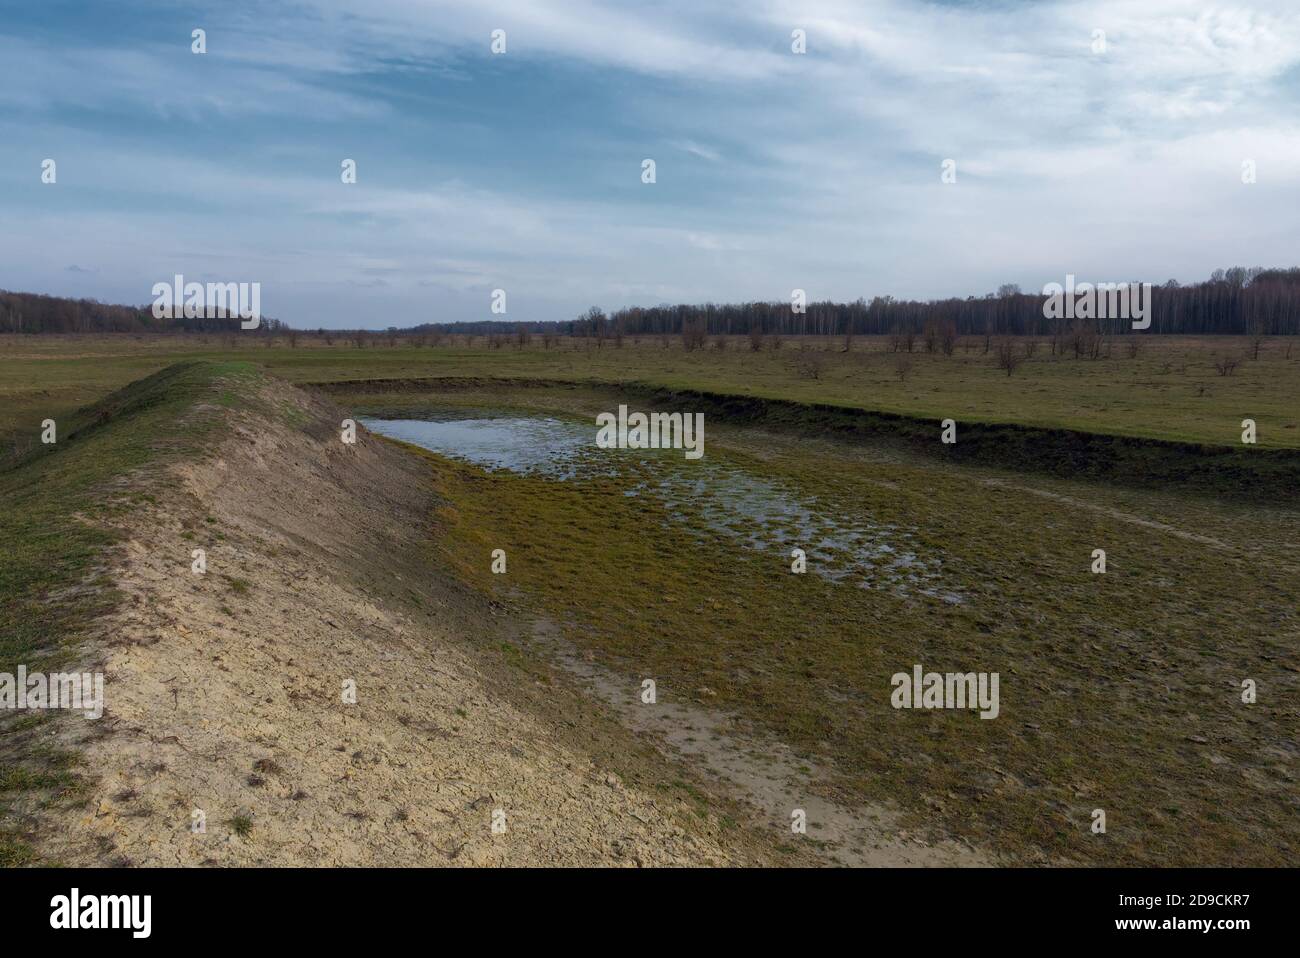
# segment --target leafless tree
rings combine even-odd
[[[825,358],[820,352],[808,350],[798,352],[795,365],[800,376],[807,379],[819,380],[825,367]]]
[[[1023,357],[1016,351],[1014,342],[1008,336],[999,341],[997,352],[997,359],[998,367],[1005,371],[1009,378],[1023,361]]]
[[[1223,356],[1215,360],[1213,365],[1219,376],[1224,377],[1232,375],[1240,363],[1240,359],[1229,356]]]
[[[1252,359],[1257,360],[1266,338],[1267,324],[1262,318],[1256,318],[1250,323],[1248,334],[1252,355]]]
[[[940,336],[941,336],[939,323],[937,319],[931,318],[926,321],[924,327],[922,336],[923,340],[924,349],[927,354],[931,354],[935,353],[939,346]]]
[[[940,334],[940,344],[943,355],[951,357],[954,353],[958,336],[956,323],[950,320],[943,322]]]

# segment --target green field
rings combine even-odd
[[[251,361],[292,382],[453,376],[534,378],[613,383],[640,382],[664,387],[849,406],[938,420],[1006,423],[1231,446],[1239,443],[1243,418],[1256,420],[1260,447],[1300,448],[1300,351],[1288,337],[1265,342],[1257,359],[1244,359],[1230,375],[1220,375],[1214,364],[1225,357],[1245,358],[1253,351],[1245,338],[1135,337],[1142,349],[1131,357],[1125,339],[1115,341],[1110,356],[1094,360],[1052,357],[1049,342],[1037,341],[1032,354],[1009,376],[998,367],[995,351],[985,354],[982,340],[963,341],[952,356],[917,352],[906,356],[904,372],[885,338],[857,338],[846,353],[841,339],[787,340],[754,353],[743,336],[688,352],[677,338],[627,338],[623,345],[565,338],[548,349],[537,336],[525,347],[488,348],[484,337],[421,347],[403,339],[374,338],[375,345],[358,349],[340,336],[331,346],[314,337],[301,337],[296,348],[285,337],[45,337],[0,335],[0,438],[36,434],[42,418],[56,417],[176,361]],[[1028,340],[1015,344],[1023,354]]]
[[[809,417],[772,431],[710,412],[708,461],[743,472],[832,514],[904,529],[961,601],[789,574],[787,552],[737,549],[738,530],[712,526],[703,499],[665,507],[627,494],[647,477],[636,472],[571,482],[494,472],[435,456],[426,457],[442,505],[430,519],[438,565],[525,615],[546,615],[575,647],[624,673],[657,675],[671,696],[745,715],[828,770],[820,787],[841,802],[896,803],[912,827],[961,838],[1010,862],[1107,864],[1295,864],[1300,846],[1293,759],[1300,671],[1300,499],[1292,495],[1226,498],[1172,484],[1109,483],[1022,472],[1014,461],[959,464],[905,446],[838,440]],[[1213,370],[1214,358],[1248,349],[1233,339],[1163,339],[1095,360],[1054,359],[1044,343],[1009,377],[977,343],[950,356],[913,354],[904,376],[884,340],[794,342],[752,353],[743,339],[688,352],[677,339],[492,348],[476,343],[356,347],[313,340],[229,347],[216,337],[0,337],[0,431],[11,447],[0,473],[0,668],[70,656],[85,623],[115,599],[98,562],[111,541],[96,518],[126,512],[149,491],[147,478],[179,452],[203,453],[225,408],[240,404],[238,382],[264,370],[294,383],[452,378],[456,388],[367,384],[330,392],[346,412],[414,418],[452,406],[550,414],[581,423],[621,402],[645,401],[647,387],[846,406],[925,419],[1040,427],[1223,446],[1239,459],[1241,419],[1256,419],[1261,450],[1300,448],[1300,358],[1277,340],[1225,377]],[[915,665],[1002,674],[1002,716],[988,723],[969,713],[896,711],[889,706],[889,676]],[[16,793],[75,793],[74,756],[27,755],[0,778],[0,804]],[[490,575],[481,557],[499,545],[512,555],[509,582]],[[59,421],[58,449],[39,446],[40,421]],[[6,839],[0,859],[26,861],[25,845]],[[1106,809],[1109,833],[1092,835],[1089,813]],[[1106,575],[1088,571],[1094,549],[1107,550]],[[1244,679],[1258,683],[1258,702],[1241,702]],[[13,722],[3,729],[11,744],[28,726]]]

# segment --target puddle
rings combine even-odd
[[[540,474],[560,479],[576,478],[582,459],[581,454],[593,445],[594,431],[574,422],[546,417],[483,417],[478,418],[401,420],[358,419],[366,428],[376,433],[413,444],[450,458],[472,463],[490,471],[503,469],[523,474]]]
[[[914,591],[956,604],[963,600],[959,593],[942,586],[941,563],[937,558],[921,558],[910,545],[913,534],[895,525],[867,521],[819,506],[815,498],[805,498],[731,464],[712,462],[694,469],[695,475],[676,474],[640,483],[625,494],[631,496],[650,494],[662,501],[671,515],[685,517],[692,506],[704,527],[691,530],[698,540],[704,540],[704,531],[733,538],[749,550],[778,553],[788,563],[791,548],[804,549],[810,571],[833,581],[853,584],[866,589],[887,589],[904,596]]]
[[[547,416],[494,415],[476,410],[471,418],[462,409],[421,419],[359,419],[369,430],[490,471],[504,470],[562,481],[619,476],[632,480],[625,496],[653,498],[664,506],[667,514],[698,542],[720,535],[749,550],[775,554],[788,564],[793,547],[805,550],[809,572],[836,582],[908,596],[917,593],[955,604],[964,601],[959,591],[944,585],[940,557],[922,555],[910,530],[822,504],[785,483],[761,477],[715,454],[687,462],[681,450],[597,449],[595,425]]]

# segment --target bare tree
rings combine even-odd
[[[1016,352],[1013,341],[1009,337],[1005,337],[998,343],[997,358],[998,367],[1004,370],[1009,378],[1022,363],[1023,357]]]
[[[819,351],[804,350],[799,353],[795,364],[799,375],[806,379],[819,380],[825,367],[825,360]]]
[[[1217,374],[1223,377],[1230,376],[1235,371],[1239,364],[1240,360],[1236,358],[1228,356],[1224,356],[1215,360],[1213,364]]]
[[[952,356],[955,350],[958,335],[957,332],[957,326],[955,322],[948,320],[943,323],[940,335],[940,344],[943,355],[948,356]]]
[[[702,348],[706,343],[707,339],[706,325],[703,319],[699,319],[683,324],[681,335],[684,349],[688,352],[698,348]]]
[[[935,353],[939,346],[940,336],[940,330],[938,320],[931,318],[926,321],[922,335],[925,352],[929,354]]]
[[[1249,341],[1252,353],[1252,359],[1258,360],[1261,349],[1266,339],[1267,323],[1261,316],[1251,321],[1249,328]]]

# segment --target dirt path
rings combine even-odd
[[[850,808],[825,798],[814,785],[823,774],[812,762],[735,715],[686,704],[657,700],[651,705],[642,700],[640,682],[633,676],[618,676],[580,655],[566,644],[554,622],[541,618],[534,623],[533,638],[596,695],[609,704],[625,724],[662,742],[667,749],[681,755],[745,802],[758,824],[774,830],[791,830],[793,815],[801,811],[816,853],[828,863],[849,866],[988,866],[994,862],[973,848],[948,839],[934,846],[900,828],[895,810],[874,804]]]
[[[1158,531],[1186,540],[1224,550],[1233,548],[1219,539],[1181,529],[1159,521],[1148,519],[1107,506],[1089,502],[1074,497],[997,478],[984,479],[984,484],[992,487],[1012,489],[1018,492],[1023,492],[1060,502],[1066,503],[1076,508],[1087,510],[1124,522]]]

